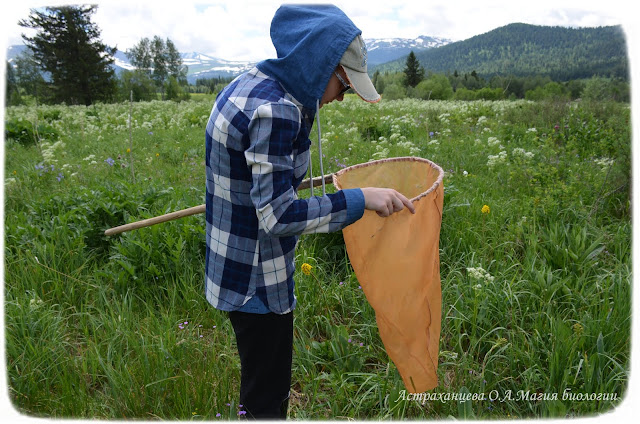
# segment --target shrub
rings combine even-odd
[[[393,100],[402,99],[406,97],[406,92],[404,88],[400,85],[395,83],[386,87],[383,94],[385,100]]]
[[[58,137],[58,132],[50,126],[44,123],[39,123],[35,129],[33,123],[23,119],[11,119],[6,121],[5,122],[5,140],[13,140],[23,145],[28,145],[35,144],[38,139],[41,138],[53,139]]]

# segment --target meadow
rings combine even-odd
[[[630,113],[629,104],[576,102],[386,100],[371,106],[349,94],[344,101],[326,105],[321,112],[325,173],[378,158],[419,155],[443,167],[445,193],[440,249],[443,308],[438,387],[421,399],[408,397],[394,364],[389,360],[377,332],[375,317],[350,266],[341,233],[302,236],[298,249],[292,397],[288,416],[293,419],[500,419],[592,416],[614,410],[626,397],[630,365],[631,290]],[[242,406],[238,404],[240,369],[233,332],[226,314],[211,307],[204,298],[205,216],[194,216],[114,236],[104,237],[104,229],[204,203],[204,130],[214,98],[205,96],[186,102],[152,102],[71,106],[19,106],[5,109],[4,251],[6,379],[12,405],[24,415],[56,418],[230,420],[242,418]],[[316,145],[312,137],[314,171],[319,169]],[[299,268],[305,262],[313,267],[308,275]]]

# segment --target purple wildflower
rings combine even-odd
[[[239,411],[238,414],[238,416],[241,416],[246,415],[246,411]]]
[[[217,417],[221,417],[221,413],[217,413],[216,416]]]
[[[109,166],[113,166],[115,162],[111,157],[110,157],[105,160],[105,161]]]
[[[341,168],[343,168],[347,167],[347,165],[340,162],[338,158],[334,158],[336,165],[337,166]]]
[[[64,177],[65,176],[61,173],[59,173],[57,177],[57,180],[60,182]]]

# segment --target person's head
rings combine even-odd
[[[339,65],[334,72],[330,79],[320,102],[320,107],[321,107],[335,100],[342,101],[346,92],[352,88],[348,82],[348,78],[343,68]]]
[[[320,102],[320,107],[334,100],[342,101],[346,91],[352,89],[364,100],[371,103],[376,103],[381,99],[368,75],[367,68],[367,51],[364,41],[360,35],[357,35],[348,47],[330,79]]]
[[[339,93],[344,87],[336,75],[336,71],[353,90],[365,100],[371,102],[378,102],[380,97],[375,90],[367,74],[367,54],[361,32],[347,16],[338,8],[332,5],[283,5],[276,11],[271,26],[271,37],[278,57],[274,59],[268,59],[257,64],[259,70],[277,80],[287,92],[307,108],[315,109],[319,103],[325,104],[344,95]]]

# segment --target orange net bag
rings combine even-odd
[[[336,173],[333,178],[335,187],[339,189],[373,187],[392,188],[402,193],[414,203],[415,215],[406,208],[385,218],[379,216],[373,211],[366,210],[363,217],[343,230],[348,256],[368,301],[375,311],[379,332],[387,353],[398,369],[407,390],[414,394],[435,388],[438,384],[437,373],[441,319],[441,300],[439,242],[444,193],[442,180],[444,175],[442,168],[427,159],[408,157],[403,157],[369,162],[346,168]]]

